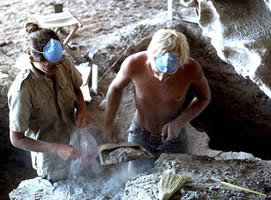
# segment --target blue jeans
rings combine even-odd
[[[188,144],[187,139],[187,134],[185,128],[181,129],[180,133],[179,133],[178,137],[168,142],[164,149],[159,150],[157,149],[163,142],[161,136],[161,134],[154,134],[147,131],[141,126],[133,119],[129,129],[128,141],[130,142],[134,142],[141,145],[142,146],[148,151],[154,155],[154,157],[150,159],[140,160],[130,161],[128,167],[129,170],[137,170],[138,172],[142,172],[149,169],[153,167],[153,164],[156,159],[163,153],[186,153]]]

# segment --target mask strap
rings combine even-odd
[[[44,54],[44,53],[35,49],[31,47],[30,46],[31,50],[32,50],[38,53],[43,54]]]

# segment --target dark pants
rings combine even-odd
[[[129,162],[129,169],[132,170],[137,169],[137,171],[144,171],[153,167],[153,164],[156,159],[163,153],[186,153],[188,144],[187,139],[187,134],[185,128],[181,129],[180,133],[179,133],[178,137],[168,142],[168,144],[162,149],[158,150],[157,148],[161,145],[163,144],[161,134],[154,134],[147,131],[141,126],[133,119],[129,129],[128,141],[130,142],[134,142],[141,145],[142,146],[148,151],[154,155],[154,158],[151,159],[139,160]]]

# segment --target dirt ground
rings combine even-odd
[[[76,16],[83,26],[78,31],[75,36],[71,41],[70,45],[77,56],[78,62],[85,62],[89,47],[88,42],[89,40],[101,35],[118,31],[121,27],[147,18],[158,13],[158,12],[167,10],[167,0],[158,1],[152,0],[131,0],[127,1],[121,0],[82,0],[74,1],[70,0],[68,1],[63,1],[63,9],[64,11],[68,9],[72,14]],[[11,66],[15,63],[17,56],[21,54],[22,50],[22,31],[25,22],[31,21],[35,21],[37,16],[49,14],[54,12],[54,3],[59,3],[62,1],[55,1],[51,0],[47,1],[27,0],[8,0],[0,2],[0,42],[1,66]],[[71,29],[67,28],[67,32]]]

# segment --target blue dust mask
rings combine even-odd
[[[43,48],[43,55],[47,61],[51,62],[55,62],[59,61],[63,54],[62,52],[63,50],[60,41],[55,39],[51,38],[46,44]]]
[[[157,68],[159,72],[164,73],[170,73],[176,71],[176,70],[178,67],[177,57],[171,53],[169,52],[167,52],[157,57],[155,61],[156,67]]]

